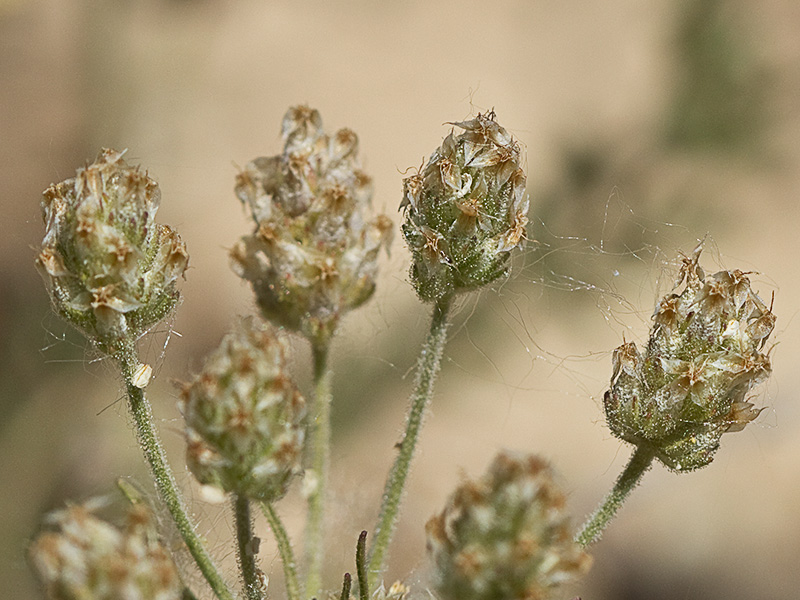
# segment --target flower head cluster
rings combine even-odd
[[[739,431],[760,413],[746,397],[752,388],[767,379],[771,371],[770,361],[762,349],[775,324],[775,316],[751,288],[749,280],[741,270],[721,271],[707,277],[698,265],[700,246],[691,257],[686,258],[674,290],[660,301],[653,316],[654,323],[646,349],[641,353],[634,343],[627,343],[614,350],[611,389],[606,392],[604,402],[609,427],[614,435],[633,444],[649,446],[661,462],[674,471],[688,471],[710,464],[724,432]]]
[[[169,227],[154,222],[160,199],[160,192],[156,183],[136,167],[128,166],[119,152],[104,149],[95,163],[78,170],[75,177],[49,187],[43,194],[42,207],[46,231],[36,263],[48,288],[55,312],[82,331],[105,351],[114,352],[124,342],[134,341],[173,310],[179,298],[175,283],[188,267],[188,257],[185,246],[176,232]]]
[[[209,356],[202,371],[192,383],[184,386],[181,396],[181,408],[186,421],[188,442],[187,463],[200,482],[251,498],[270,502],[281,498],[286,492],[293,476],[299,472],[304,440],[305,402],[287,374],[284,355],[285,344],[272,327],[258,323],[253,319],[241,320],[235,331],[226,336],[217,350]]]
[[[495,116],[492,112],[455,125],[464,131],[457,136],[451,131],[421,171],[403,180],[404,196],[401,206],[406,212],[402,231],[412,253],[411,279],[419,296],[425,301],[436,301],[460,292],[476,289],[492,282],[506,273],[510,252],[524,241],[529,201],[526,192],[526,177],[521,167],[519,146],[507,131],[495,121]]]
[[[51,514],[48,519],[54,530],[42,534],[34,541],[30,549],[31,561],[45,586],[49,597],[58,600],[92,599],[97,600],[177,600],[182,598],[182,584],[170,555],[160,543],[144,506],[137,504],[129,510],[126,529],[121,530],[95,516],[87,506],[78,505]]]
[[[371,179],[359,168],[357,159],[358,139],[353,131],[343,128],[330,137],[324,133],[319,111],[303,106],[290,108],[284,117],[282,131],[284,150],[279,156],[256,158],[237,177],[236,194],[249,208],[256,223],[256,231],[239,242],[231,253],[236,271],[251,283],[261,310],[266,318],[304,335],[313,342],[324,343],[330,338],[343,314],[367,301],[374,291],[378,252],[388,247],[392,234],[392,221],[383,214],[371,219],[367,214],[372,195]]]
[[[518,456],[500,453],[482,480],[465,482],[458,488],[441,514],[431,519],[427,525],[428,548],[435,567],[435,588],[442,600],[537,600],[548,598],[558,585],[577,578],[590,568],[590,559],[573,540],[564,511],[564,495],[554,484],[551,471],[545,462],[534,456]]]

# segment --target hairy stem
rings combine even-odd
[[[262,600],[261,586],[259,581],[258,570],[255,560],[256,552],[252,527],[252,519],[250,509],[250,502],[248,498],[239,494],[234,494],[233,505],[236,526],[237,552],[242,577],[244,584],[245,597],[251,600]]]
[[[367,600],[369,596],[368,569],[366,561],[366,545],[367,531],[365,530],[360,533],[357,544],[356,551],[356,563],[358,580],[359,596],[359,600]]]
[[[341,590],[340,600],[350,600],[350,594],[351,586],[352,582],[350,573],[346,572],[344,575],[343,579],[342,592]]]
[[[303,594],[300,588],[298,579],[296,562],[290,540],[280,518],[272,505],[264,502],[259,503],[263,512],[275,537],[283,566],[288,600],[302,600]]]
[[[599,540],[607,526],[633,489],[638,485],[642,477],[651,466],[655,455],[651,447],[641,445],[636,448],[627,465],[616,481],[615,485],[603,501],[586,521],[575,538],[576,542],[585,548]]]
[[[375,587],[379,586],[389,545],[393,534],[406,481],[427,408],[431,401],[435,382],[440,371],[441,359],[447,338],[448,316],[452,298],[448,297],[437,302],[434,308],[429,333],[422,348],[417,364],[414,390],[411,396],[405,431],[398,453],[386,481],[382,504],[370,553],[369,564],[369,573],[375,580]]]
[[[312,596],[318,594],[321,588],[321,574],[324,551],[324,525],[325,499],[330,459],[330,444],[331,432],[330,415],[331,393],[331,374],[328,368],[328,358],[329,344],[325,342],[320,344],[312,344],[315,394],[312,406],[311,425],[309,430],[310,466],[315,481],[308,495],[308,508],[305,543],[306,581],[305,590]]]
[[[146,460],[150,467],[159,496],[166,506],[177,528],[194,560],[215,594],[221,600],[230,600],[234,598],[195,531],[195,527],[188,517],[185,505],[153,423],[152,409],[145,396],[144,391],[133,384],[133,376],[138,364],[135,348],[127,348],[120,355],[119,360],[126,386],[129,409],[134,420],[137,436]]]

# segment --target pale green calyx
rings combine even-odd
[[[434,565],[434,588],[441,600],[543,600],[550,597],[561,584],[577,579],[589,569],[592,561],[573,540],[568,517],[564,511],[565,497],[554,483],[550,467],[538,457],[499,453],[482,480],[463,482],[452,496],[443,512],[430,520],[426,526],[428,551]]]
[[[611,389],[605,393],[604,403],[608,424],[614,435],[635,445],[649,447],[663,464],[674,471],[690,471],[710,464],[724,432],[740,431],[761,412],[749,400],[748,395],[753,388],[767,379],[771,371],[770,359],[762,350],[775,324],[775,316],[752,289],[746,274],[739,270],[721,271],[707,277],[698,264],[702,244],[684,263],[674,290],[660,301],[653,316],[654,322],[646,349],[641,353],[634,343],[627,343],[614,350]]]
[[[180,298],[175,283],[188,267],[188,255],[184,244],[176,232],[169,227],[154,222],[161,196],[157,184],[138,168],[128,166],[119,152],[105,149],[94,163],[78,170],[75,177],[49,187],[43,194],[42,209],[46,231],[36,263],[47,286],[55,312],[79,329],[105,352],[114,353],[124,344],[130,344],[171,313]]]
[[[281,155],[253,159],[237,176],[236,195],[250,210],[256,225],[256,232],[243,238],[230,253],[237,274],[251,283],[261,312],[269,320],[301,333],[315,343],[325,344],[333,334],[343,314],[367,301],[374,292],[378,255],[381,248],[388,249],[393,229],[392,221],[384,215],[373,217],[367,215],[372,196],[371,179],[358,167],[358,138],[353,131],[343,128],[330,137],[324,133],[319,111],[299,105],[288,110],[283,120],[282,133],[285,147]]]
[[[286,372],[284,342],[275,329],[254,319],[243,319],[208,358],[201,373],[181,390],[181,409],[186,421],[188,446],[187,461],[190,469],[201,483],[214,486],[252,499],[273,502],[285,494],[293,477],[300,472],[305,432],[305,402]]]
[[[402,231],[412,253],[411,279],[419,296],[425,301],[437,301],[445,297],[479,288],[506,274],[511,251],[522,243],[525,238],[529,200],[526,191],[526,179],[521,163],[519,145],[505,129],[496,122],[494,111],[467,121],[452,124],[464,131],[456,136],[452,131],[419,172],[403,180],[404,197],[400,207],[406,211]]]
[[[148,512],[142,504],[130,507],[126,526],[123,530],[95,516],[87,505],[72,506],[49,515],[46,523],[51,527],[34,541],[29,552],[31,561],[45,587],[48,597],[54,600],[179,600],[182,596],[183,585],[170,555],[160,542]]]

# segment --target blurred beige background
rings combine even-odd
[[[150,391],[171,455],[216,555],[233,569],[226,512],[201,502],[183,467],[181,425],[170,380],[189,376],[236,315],[253,310],[249,291],[228,269],[225,250],[249,227],[232,192],[235,164],[280,151],[279,120],[291,104],[307,103],[319,109],[330,131],[347,125],[359,133],[364,167],[375,179],[375,207],[397,218],[403,169],[419,165],[457,120],[494,107],[500,121],[525,145],[532,205],[530,236],[540,242],[520,255],[510,280],[463,303],[406,499],[389,578],[405,578],[423,590],[425,579],[423,524],[442,504],[463,473],[478,475],[501,446],[543,453],[556,463],[577,521],[605,494],[630,453],[603,425],[601,399],[610,374],[611,350],[623,340],[645,340],[653,304],[668,282],[667,262],[710,233],[705,264],[750,270],[765,299],[775,290],[774,376],[761,392],[767,410],[742,433],[726,436],[715,463],[700,472],[677,477],[656,466],[595,550],[595,568],[575,593],[586,599],[789,599],[800,587],[800,411],[797,403],[800,149],[800,5],[793,0],[706,2],[655,0],[471,2],[294,2],[6,0],[0,3],[0,528],[0,585],[3,598],[41,598],[25,561],[25,545],[46,510],[109,491],[119,475],[147,481],[112,368],[98,360],[79,337],[52,316],[32,260],[42,232],[37,200],[48,183],[66,178],[102,147],[129,148],[127,158],[143,164],[163,187],[161,221],[176,226],[191,250],[191,268],[171,336],[159,331],[142,347],[158,372]],[[335,347],[335,490],[328,577],[334,587],[351,564],[356,533],[373,525],[384,477],[400,432],[416,352],[428,319],[405,280],[408,256],[398,235],[390,260],[384,260],[378,293],[369,306],[350,316]],[[272,575],[273,597],[282,596],[280,565],[264,523],[262,565]],[[279,505],[292,531],[301,532],[302,504],[292,495]],[[300,379],[308,386],[307,347],[297,341],[294,354]]]

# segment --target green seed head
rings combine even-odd
[[[495,116],[492,112],[454,125],[464,131],[457,136],[451,131],[420,172],[403,180],[404,197],[400,207],[406,210],[402,231],[412,253],[411,279],[421,299],[434,302],[455,294],[480,288],[506,274],[511,251],[524,241],[529,201],[525,190],[526,178],[520,164],[520,148],[508,132],[495,121]]]
[[[272,327],[247,319],[239,324],[235,331],[224,338],[219,348],[208,358],[200,375],[183,388],[181,406],[186,421],[188,442],[187,461],[190,469],[201,483],[210,485],[254,499],[272,502],[285,495],[292,478],[299,473],[303,448],[305,407],[303,399],[285,371],[285,344]]]
[[[319,111],[303,106],[290,109],[284,117],[282,131],[285,149],[279,156],[256,158],[237,176],[236,195],[250,210],[256,225],[255,233],[244,237],[231,253],[235,271],[252,284],[262,315],[275,323],[301,333],[315,343],[323,344],[332,336],[342,315],[366,302],[374,292],[378,252],[388,247],[392,236],[392,221],[384,215],[373,217],[367,215],[372,196],[371,179],[357,166],[358,138],[350,129],[341,129],[330,137],[324,133]]]
[[[104,352],[113,353],[123,344],[133,342],[173,311],[179,299],[176,283],[189,264],[185,246],[175,231],[154,221],[161,197],[157,184],[138,168],[128,166],[118,151],[104,150],[94,163],[78,170],[75,177],[49,187],[43,194],[42,209],[46,231],[36,263],[49,291],[55,312],[80,330]]]
[[[478,481],[466,481],[458,488],[441,514],[431,519],[426,526],[429,553],[434,564],[434,586],[442,600],[538,600],[548,598],[559,585],[577,578],[588,570],[591,560],[574,541],[564,511],[564,495],[554,484],[551,471],[545,462],[534,456],[519,456],[502,453],[497,456],[486,475]]]
[[[93,599],[97,600],[179,600],[182,596],[183,585],[170,555],[160,543],[149,514],[141,503],[130,508],[126,527],[122,530],[96,517],[86,505],[73,506],[49,515],[47,521],[49,528],[34,541],[30,549],[31,561],[47,591],[48,597],[57,600]]]
[[[614,350],[611,389],[605,393],[604,403],[608,424],[614,436],[636,445],[647,445],[655,451],[656,457],[670,469],[681,472],[700,468],[710,463],[725,432],[739,431],[760,413],[748,400],[748,392],[769,377],[771,366],[768,356],[761,351],[774,326],[775,316],[751,288],[748,279],[742,271],[721,271],[707,277],[698,264],[700,245],[691,258],[686,258],[674,290],[660,301],[653,316],[654,323],[646,349],[641,353],[633,342],[625,344]]]

